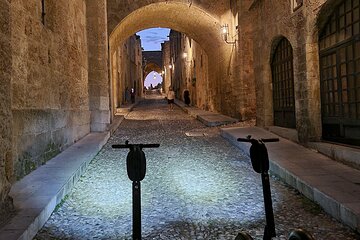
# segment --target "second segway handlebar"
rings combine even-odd
[[[260,141],[265,143],[266,142],[278,142],[279,140],[279,138],[263,138],[257,139],[251,138],[250,134],[249,136],[248,136],[245,138],[237,138],[237,141],[242,142],[250,142],[250,143],[254,141]]]

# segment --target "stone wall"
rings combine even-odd
[[[13,119],[12,124],[14,171],[12,175],[14,180],[24,176],[85,135],[90,132],[90,115],[89,111],[87,46],[86,23],[86,7],[83,0],[75,0],[70,2],[66,0],[46,1],[44,7],[40,1],[12,1],[10,10],[12,27],[11,35],[12,67],[11,85],[12,89],[12,109]]]
[[[237,87],[234,93],[237,105],[235,108],[239,110],[235,117],[241,120],[253,119],[255,117],[256,109],[256,96],[255,92],[254,69],[254,54],[253,50],[254,40],[253,35],[254,27],[253,25],[254,13],[248,11],[253,1],[245,0],[247,1],[237,1],[237,4],[232,5],[232,11],[236,19],[234,25],[237,26],[237,33],[238,37],[236,42],[237,52],[234,58],[234,82],[237,82]]]
[[[110,123],[112,115],[110,112],[110,102],[111,86],[109,83],[109,68],[108,45],[107,25],[106,16],[107,0],[99,0],[95,1],[91,0],[86,0],[86,14],[87,36],[89,53],[88,57],[89,73],[89,106],[91,113],[91,131],[103,131],[107,129]]]
[[[202,109],[208,110],[209,108],[208,102],[209,80],[208,56],[200,44],[192,40],[193,59],[189,59],[190,61],[192,71],[188,79],[187,85],[190,92],[190,97],[192,100],[194,105]]]
[[[190,106],[196,106],[202,109],[209,109],[208,100],[208,87],[209,83],[208,74],[208,57],[206,53],[199,44],[184,33],[179,33],[179,36],[175,38],[170,38],[170,42],[174,47],[174,49],[180,50],[175,54],[174,50],[169,57],[175,60],[175,67],[172,71],[173,75],[173,85],[177,87],[177,97],[184,102],[184,91],[188,90],[190,94]]]
[[[260,1],[253,5],[249,10],[250,15],[253,11],[255,17],[254,22],[254,61],[256,93],[257,123],[261,126],[268,126],[273,124],[272,88],[271,69],[270,64],[272,55],[278,41],[283,37],[287,38],[290,42],[293,49],[294,80],[296,123],[299,139],[302,142],[319,139],[321,134],[320,98],[318,52],[317,19],[322,6],[327,1],[321,0],[315,0],[311,1],[304,1],[303,5],[295,11],[292,8],[290,1]]]
[[[163,92],[167,93],[171,84],[171,79],[169,66],[170,60],[170,43],[169,41],[165,41],[162,45],[162,65],[164,66],[163,85]]]
[[[143,81],[142,60],[142,56],[141,43],[140,39],[137,35],[133,35],[124,42],[118,43],[116,48],[117,50],[112,53],[111,60],[111,80],[113,88],[112,90],[114,105],[115,106],[113,110],[115,113],[117,108],[121,108],[125,105],[130,103],[130,90],[133,89],[135,90],[136,99],[142,97],[143,89]]]
[[[8,196],[10,188],[10,182],[13,170],[12,161],[12,142],[11,138],[12,134],[12,127],[11,123],[12,119],[11,106],[11,67],[12,61],[11,56],[12,54],[10,32],[11,34],[10,15],[10,1],[6,0],[0,0],[0,80],[1,78],[0,87],[0,227],[7,218],[9,213],[13,209],[11,200]]]
[[[137,98],[143,97],[144,89],[144,82],[143,65],[142,67],[143,61],[143,53],[142,49],[140,36],[136,35],[135,36],[135,40],[133,48],[135,53],[134,60],[135,76],[134,81],[136,81],[135,88],[136,86],[135,93]]]
[[[218,34],[221,35],[222,41],[217,50],[214,54],[208,54],[209,58],[209,96],[210,110],[214,110],[238,119],[243,121],[255,118],[256,108],[253,63],[253,16],[248,12],[249,6],[255,1],[251,0],[232,0],[225,3],[227,11],[220,15],[220,19],[221,27],[227,24],[228,28],[226,36],[222,34],[219,28]],[[212,58],[218,59],[214,66]],[[214,72],[218,71],[218,75],[215,80]],[[210,108],[213,104],[215,109]]]

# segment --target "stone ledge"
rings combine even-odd
[[[309,143],[308,144],[308,148],[309,147],[316,150],[321,153],[331,158],[351,166],[356,168],[360,170],[360,149],[330,143],[322,142],[311,142]]]
[[[84,172],[91,161],[105,144],[111,135],[108,131],[101,133],[91,133],[46,163],[46,165],[40,167],[13,185],[9,195],[13,198],[17,213],[4,227],[0,229],[0,239],[13,240],[17,239],[26,240],[33,238],[50,216],[56,206],[71,190],[73,186]]]
[[[290,140],[294,142],[299,142],[298,138],[298,134],[296,129],[285,128],[276,126],[268,126],[267,128],[269,131],[274,133],[282,137]]]
[[[175,104],[178,106],[185,112],[191,116],[195,118],[201,122],[205,125],[209,127],[212,127],[224,125],[238,122],[238,119],[233,118],[223,115],[219,113],[215,113],[203,110],[200,109],[196,107],[188,106],[186,104],[179,100],[175,100]]]

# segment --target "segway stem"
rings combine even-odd
[[[132,183],[132,187],[133,207],[133,240],[141,240],[141,200],[140,181],[133,181]]]
[[[270,240],[274,237],[276,237],[275,225],[271,194],[270,182],[268,173],[269,167],[269,163],[268,152],[264,142],[277,142],[280,140],[278,138],[258,139],[253,139],[250,134],[245,138],[238,138],[237,141],[242,142],[247,142],[251,143],[250,151],[250,155],[252,166],[254,171],[261,174],[262,182],[264,203],[266,219],[266,223],[264,231],[263,240]],[[297,229],[292,231],[289,237],[289,240],[314,240],[311,234],[301,229]],[[234,240],[252,240],[251,236],[250,236],[245,232],[240,232]]]
[[[144,148],[156,148],[160,146],[160,144],[129,144],[129,140],[125,140],[125,144],[116,144],[112,145],[112,148],[128,148],[129,150],[126,161],[128,177],[132,182],[132,194],[133,206],[132,210],[133,218],[133,232],[132,236],[133,240],[141,240],[141,199],[140,182],[144,179],[146,172],[146,162],[145,153],[141,150]]]
[[[271,193],[269,177],[269,174],[266,172],[261,174],[262,179],[263,191],[264,203],[266,219],[266,227],[265,225],[263,240],[270,240],[273,238],[271,237],[276,237],[275,224],[273,211]]]

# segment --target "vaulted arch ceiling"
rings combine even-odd
[[[118,17],[115,18],[113,10],[110,10],[111,6],[108,6],[109,23],[110,38],[110,48],[122,42],[134,33],[144,29],[156,27],[170,28],[186,34],[191,38],[198,42],[207,53],[213,54],[223,42],[220,35],[220,18],[195,5],[189,6],[188,2],[166,2],[153,3],[137,8],[139,9],[129,10],[124,15],[124,9]],[[118,19],[118,25],[112,29],[114,19]]]

